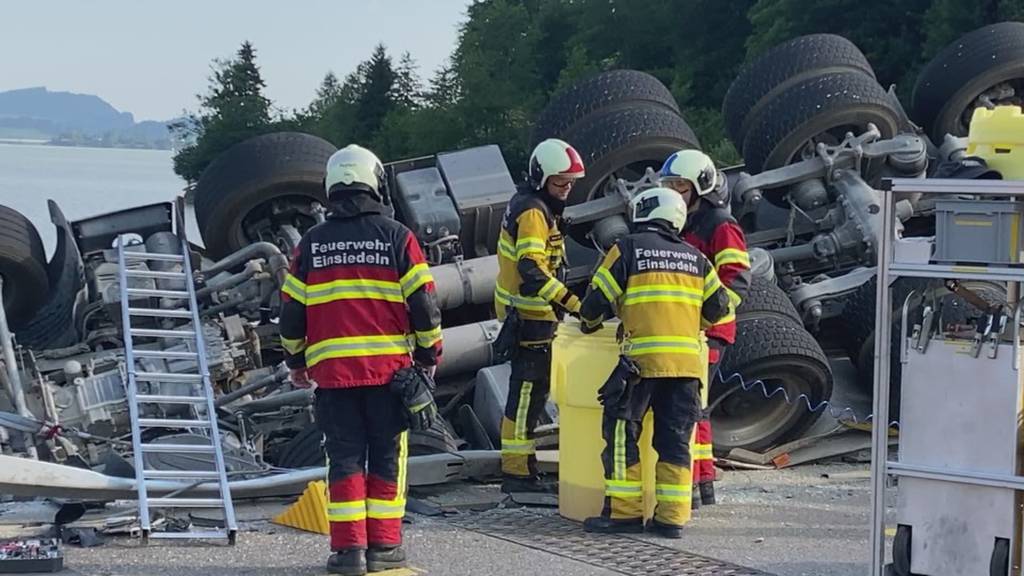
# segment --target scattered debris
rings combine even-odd
[[[871,475],[870,470],[854,470],[856,471],[828,473],[823,473],[820,477],[834,480],[855,480],[870,479]]]
[[[525,506],[552,507],[558,507],[558,495],[545,493],[513,493],[509,496],[514,503]]]
[[[41,539],[11,540],[0,542],[0,573],[56,572],[63,569],[63,554],[60,548],[60,541],[53,538],[39,538]]]
[[[870,458],[871,434],[841,426],[823,434],[805,437],[777,447],[763,453],[758,453],[742,449],[734,449],[730,451],[728,459],[719,459],[718,464],[743,469],[780,469],[798,465],[819,462],[849,455],[857,456],[866,450]],[[890,444],[895,446],[897,439],[890,436]]]
[[[407,512],[430,517],[442,516],[446,513],[441,507],[425,500],[409,497],[411,498],[407,498],[406,509]]]
[[[69,528],[65,527],[60,529],[60,537],[63,542],[67,544],[76,545],[84,548],[104,545],[106,542],[105,538],[94,528]]]

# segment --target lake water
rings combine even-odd
[[[172,171],[172,155],[171,151],[64,147],[0,143],[0,203],[21,212],[34,223],[42,238],[48,254],[52,254],[55,238],[47,206],[47,199],[55,200],[70,221],[139,205],[171,200],[184,192],[185,182]]]

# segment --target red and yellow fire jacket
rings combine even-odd
[[[729,313],[708,329],[706,333],[709,338],[716,338],[729,344],[734,343],[736,335],[736,310],[746,295],[751,282],[750,262],[744,234],[737,222],[726,209],[705,205],[702,209],[691,212],[688,216],[686,226],[683,232],[683,239],[701,251],[713,264],[720,280],[729,295],[731,305]]]
[[[322,388],[342,388],[388,384],[396,370],[412,365],[413,360],[424,366],[436,365],[442,349],[441,318],[436,301],[434,283],[417,240],[408,228],[382,213],[384,208],[366,195],[358,194],[335,204],[327,221],[314,227],[307,232],[296,249],[282,293],[283,303],[280,319],[280,332],[289,367],[307,366],[311,378]]]

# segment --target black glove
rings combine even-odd
[[[603,326],[603,322],[597,322],[595,325],[591,326],[584,320],[581,319],[580,329],[583,334],[591,334],[601,330]]]
[[[437,417],[437,410],[432,394],[433,384],[428,375],[418,365],[397,370],[390,384],[391,389],[401,400],[406,410],[409,427],[412,431],[422,431],[431,429]]]
[[[503,363],[509,361],[518,345],[520,321],[517,310],[512,307],[508,307],[506,317],[498,334],[495,340],[492,344],[492,349],[494,360],[498,363]]]
[[[604,384],[598,391],[598,399],[602,406],[610,410],[623,408],[624,400],[628,400],[628,388],[639,380],[640,371],[636,363],[624,356],[620,356],[619,361]]]

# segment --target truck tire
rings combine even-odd
[[[601,73],[582,80],[553,95],[536,120],[531,140],[534,146],[545,138],[560,137],[590,115],[610,107],[624,107],[645,104],[678,114],[680,110],[672,94],[661,81],[648,73],[635,70],[614,70]]]
[[[845,304],[843,314],[845,338],[844,345],[857,372],[856,382],[860,388],[869,394],[873,394],[875,359],[875,332],[877,292],[877,276],[873,276],[850,295]],[[902,309],[907,298],[913,291],[916,295],[909,309],[908,326],[911,327],[921,319],[920,303],[924,293],[940,286],[938,282],[910,277],[896,279],[891,296],[893,321],[890,330],[889,421],[899,420],[901,397],[901,375],[902,365],[900,357],[901,349]]]
[[[79,341],[79,335],[75,320],[75,311],[79,294],[85,284],[84,266],[70,226],[57,204],[51,200],[48,203],[57,236],[55,251],[48,265],[49,284],[51,288],[49,298],[38,310],[33,317],[20,328],[17,334],[20,344],[34,350],[69,347]]]
[[[775,95],[789,87],[810,77],[828,72],[859,72],[874,79],[875,75],[870,63],[858,47],[846,38],[832,34],[813,34],[798,37],[769,49],[755,60],[743,67],[729,88],[723,101],[722,112],[729,137],[738,148],[742,146],[749,124],[748,120],[755,116],[764,103],[773,99]]]
[[[868,391],[872,390],[873,383],[875,318],[877,297],[877,276],[873,276],[846,298],[843,311],[843,326],[844,332],[843,345],[861,377],[858,382]],[[916,297],[921,298],[921,291],[929,288],[932,284],[927,279],[907,278],[898,278],[893,285],[891,300],[893,305],[892,312],[895,327],[900,328],[902,323],[901,318],[903,304],[912,291],[917,293]],[[899,338],[898,332],[893,332],[893,342],[898,348]],[[894,372],[894,382],[898,380],[898,372]],[[917,319],[911,316],[910,322],[914,323]],[[894,364],[894,368],[898,366],[898,357]],[[912,310],[918,310],[918,306],[912,306]]]
[[[3,289],[2,302],[11,328],[16,331],[27,322],[46,301],[49,294],[49,285],[45,252],[42,242],[37,230],[27,218],[13,209],[0,205],[0,275],[3,279]]]
[[[925,67],[920,74],[912,95],[912,108],[915,121],[922,125],[938,146],[947,133],[960,137],[967,135],[973,109],[981,105],[977,98],[999,84],[1007,83],[1015,93],[1002,101],[1019,106],[1024,96],[1024,22],[1002,22],[975,30],[943,48]]]
[[[575,184],[568,199],[569,206],[604,195],[606,184],[612,176],[634,181],[643,177],[645,169],[649,167],[657,171],[669,155],[681,149],[700,149],[698,137],[681,116],[662,107],[646,105],[609,110],[590,116],[567,133],[564,137],[580,152],[586,168],[586,176]],[[585,246],[591,246],[592,242],[586,237],[588,229],[583,226],[574,226],[568,231],[574,239]]]
[[[990,561],[990,566],[989,570],[990,576],[1001,576],[1010,574],[1010,541],[1005,538],[997,538],[995,543]]]
[[[738,314],[749,318],[756,315],[762,317],[772,317],[795,322],[798,326],[803,326],[803,322],[791,300],[783,289],[770,279],[754,276],[747,294],[743,299],[737,311]]]
[[[209,257],[218,259],[260,239],[249,228],[259,221],[268,221],[270,226],[289,223],[296,226],[301,233],[315,222],[307,207],[311,200],[326,202],[323,180],[327,160],[336,149],[333,144],[316,136],[294,132],[282,132],[256,136],[233,146],[216,158],[202,173],[195,191],[195,211],[198,225]],[[286,211],[270,214],[275,200],[279,208],[284,207]]]
[[[900,524],[897,528],[892,547],[893,561],[893,572],[898,576],[914,576],[911,571],[912,545],[912,526]]]
[[[716,380],[711,387],[709,402],[716,453],[727,455],[733,448],[761,451],[798,437],[817,421],[823,411],[810,412],[807,403],[816,408],[822,402],[831,398],[833,383],[832,374],[826,356],[811,334],[801,326],[787,319],[771,317],[746,317],[742,315],[738,318],[736,343],[726,351]],[[776,392],[780,387],[786,393]]]
[[[860,72],[828,72],[805,79],[774,95],[750,119],[750,127],[745,137],[742,149],[747,171],[754,173],[780,167],[802,159],[806,152],[814,153],[808,146],[816,141],[834,145],[841,142],[847,132],[859,133],[866,130],[868,123],[873,123],[879,130],[883,139],[893,137],[898,131],[902,117],[890,97],[874,79]],[[768,193],[764,197],[778,205],[783,205],[782,190]]]
[[[901,364],[899,355],[901,347],[902,311],[903,304],[912,291],[916,291],[915,300],[911,303],[908,328],[921,321],[923,295],[934,293],[942,298],[942,310],[940,322],[944,325],[969,323],[982,313],[960,296],[948,292],[943,286],[941,281],[911,278],[899,278],[893,285],[892,301],[893,307],[890,346],[890,420],[898,419],[901,400]],[[847,299],[843,312],[846,349],[858,373],[857,382],[862,389],[870,393],[873,389],[874,378],[875,317],[877,294],[877,277],[873,277]],[[1006,291],[1004,286],[990,282],[964,281],[964,285],[978,293],[985,300],[992,303],[1006,302]]]
[[[321,445],[322,435],[315,423],[310,423],[280,449],[277,466],[284,468],[299,468],[321,466],[326,464],[325,453]],[[446,423],[438,419],[430,430],[410,433],[408,443],[410,456],[449,452],[454,453],[460,449],[459,442],[449,429]]]
[[[82,269],[72,258],[67,258],[65,270],[55,281],[49,298],[33,317],[18,330],[17,336],[20,344],[34,350],[38,350],[68,347],[78,342],[80,337],[75,322],[75,310],[79,293],[85,284]]]
[[[321,444],[322,435],[315,423],[311,422],[295,436],[282,448],[276,465],[283,468],[301,468],[322,466],[326,465],[326,456]]]

